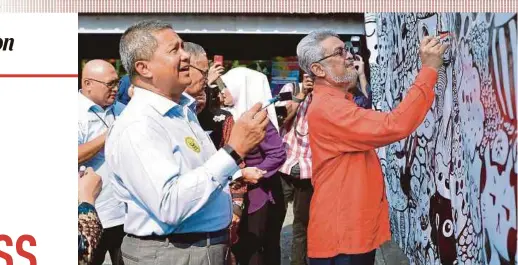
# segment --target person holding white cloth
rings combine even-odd
[[[265,74],[245,67],[237,67],[228,71],[228,72],[221,76],[221,78],[227,87],[227,92],[230,92],[234,101],[229,108],[228,103],[224,109],[232,113],[234,119],[237,119],[250,108],[251,105],[258,101],[265,102],[273,98],[268,80]],[[271,104],[266,108],[270,121],[277,131],[279,131],[279,127],[276,114],[275,105]],[[223,96],[225,96],[225,92],[223,90]]]
[[[265,136],[265,129],[269,121],[265,111],[260,111],[261,104],[256,104],[235,123],[228,144],[218,152],[199,124],[194,109],[195,101],[182,93],[191,82],[189,74],[190,54],[183,50],[183,42],[170,25],[159,21],[151,20],[139,22],[127,29],[121,38],[120,51],[122,62],[134,86],[134,95],[108,136],[106,147],[106,160],[115,173],[113,180],[117,196],[128,205],[124,226],[126,234],[121,249],[125,264],[209,264],[213,265],[224,264],[228,249],[228,227],[231,221],[231,198],[228,185],[242,160]]]
[[[279,133],[275,112],[273,104],[268,107],[268,114],[271,115],[270,122],[266,130],[266,136],[259,146],[249,153],[243,160],[247,167],[241,171],[245,175],[247,169],[255,168],[263,172],[257,184],[248,183],[244,207],[238,232],[239,240],[232,248],[237,260],[240,265],[281,265],[280,237],[285,209],[283,200],[280,176],[277,171],[284,163],[286,159],[286,151]],[[232,69],[220,77],[226,84],[223,94],[224,104],[235,119],[239,118],[255,101],[266,102],[272,98],[270,87],[265,75],[257,71],[242,67]]]

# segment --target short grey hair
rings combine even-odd
[[[325,52],[324,48],[320,45],[322,41],[330,37],[335,37],[339,38],[338,34],[331,30],[320,29],[322,30],[316,30],[311,32],[301,40],[297,46],[297,54],[299,65],[303,71],[307,74],[312,78],[316,77],[311,70],[311,64],[319,60],[324,56]]]
[[[152,33],[166,29],[172,29],[172,25],[156,20],[145,20],[137,23],[128,28],[122,35],[119,46],[119,51],[122,63],[123,66],[131,78],[137,75],[135,67],[135,62],[141,60],[149,60],[157,49],[158,43]]]
[[[197,58],[200,56],[206,56],[206,53],[203,47],[195,43],[189,42],[184,42],[184,47],[183,49],[191,55],[191,63],[193,63],[193,59],[196,58]]]

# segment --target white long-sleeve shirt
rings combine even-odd
[[[116,102],[105,109],[95,103],[80,92],[78,94],[78,145],[86,144],[102,134],[113,124],[125,107],[122,103]],[[110,181],[113,173],[107,166],[105,160],[105,153],[102,148],[96,155],[81,165],[88,167],[92,167],[97,174],[101,176],[103,182],[101,191],[95,202],[95,207],[104,228],[109,228],[124,224],[125,208],[124,204],[115,198],[113,188]]]
[[[231,198],[228,185],[229,178],[240,168],[225,150],[216,151],[212,142],[199,124],[193,110],[196,101],[183,95],[179,104],[147,90],[135,87],[134,96],[110,132],[105,147],[106,159],[115,174],[113,180],[117,195],[123,201],[127,203],[127,213],[124,226],[126,233],[142,236],[154,234],[163,235],[174,233],[199,232],[211,232],[226,228],[231,222]]]

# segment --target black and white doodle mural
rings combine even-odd
[[[419,43],[424,36],[451,33],[443,40],[451,45],[445,55],[444,66],[439,73],[439,80],[435,88],[436,94],[435,102],[420,127],[408,138],[378,150],[385,177],[387,197],[390,203],[391,228],[393,237],[409,258],[412,264],[516,264],[517,256],[517,112],[515,88],[517,82],[517,15],[502,13],[366,13],[365,18],[367,45],[370,51],[371,81],[374,109],[388,112],[400,103],[421,67],[419,56]]]

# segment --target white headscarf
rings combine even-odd
[[[256,102],[264,102],[272,98],[271,90],[266,75],[260,72],[244,67],[238,67],[230,70],[221,77],[224,83],[225,83],[233,98],[233,106],[228,108],[227,110],[232,113],[235,120],[239,119],[243,113],[250,109]],[[270,120],[276,129],[279,130],[276,114],[275,107],[272,103],[267,109],[268,115]]]

